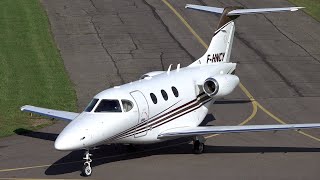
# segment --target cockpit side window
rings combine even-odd
[[[118,100],[110,100],[102,99],[99,104],[95,110],[95,112],[122,112],[120,104]]]
[[[129,112],[133,107],[133,103],[131,101],[127,100],[120,100],[122,101],[123,111],[125,112]]]
[[[91,112],[94,107],[98,101],[98,99],[92,99],[92,100],[85,109],[84,111],[87,112]]]

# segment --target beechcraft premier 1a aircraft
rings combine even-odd
[[[193,139],[193,149],[195,153],[202,153],[204,148],[204,140],[203,135],[211,134],[286,130],[296,130],[310,128],[320,128],[320,123],[314,124],[259,125],[231,126],[212,126],[198,127],[207,114],[208,110],[215,100],[231,93],[239,83],[239,78],[234,74],[236,63],[229,62],[235,28],[234,19],[243,14],[249,14],[288,11],[296,11],[302,7],[251,9],[240,9],[236,7],[220,8],[187,4],[186,8],[221,14],[220,21],[206,53],[198,60],[186,67],[180,68],[180,63],[175,70],[171,70],[171,64],[167,71],[156,71],[145,74],[137,81],[105,90],[96,95],[82,113],[65,112],[26,105],[21,107],[21,111],[29,112],[52,118],[71,121],[57,137],[54,145],[56,149],[69,151],[81,149],[85,149],[85,162],[82,171],[83,175],[88,176],[92,174],[91,161],[89,150],[99,145],[115,143],[132,144],[143,144],[154,143],[184,137],[189,137]]]

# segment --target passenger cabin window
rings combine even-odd
[[[167,101],[168,100],[168,96],[166,92],[163,90],[161,90],[161,93],[165,101]]]
[[[172,86],[171,88],[173,93],[175,97],[178,97],[179,95],[179,93],[177,89],[175,88],[177,87]]]
[[[131,101],[127,100],[120,100],[122,101],[123,111],[125,112],[129,112],[133,107],[133,103]]]
[[[102,100],[101,100],[99,104],[95,110],[95,112],[122,112],[120,104],[118,100],[108,100],[104,99]]]
[[[94,107],[98,101],[98,99],[92,99],[91,101],[85,109],[84,111],[87,112],[91,112]]]
[[[157,99],[155,95],[156,94],[150,93],[150,96],[154,104],[157,104]]]

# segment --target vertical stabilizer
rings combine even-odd
[[[191,66],[196,65],[202,65],[215,63],[224,62],[229,62],[230,58],[230,55],[232,47],[235,28],[234,22],[233,21],[229,21],[217,30],[214,34],[214,35],[206,52],[203,56],[193,63],[192,62]]]
[[[241,7],[232,7],[222,8],[206,6],[187,4],[186,8],[217,14],[221,14],[221,16],[216,30],[208,48],[205,54],[199,59],[189,66],[203,65],[215,63],[228,62],[230,61],[230,57],[235,29],[234,20],[241,15],[251,14],[268,13],[275,12],[296,11],[304,7],[295,7],[273,8],[268,8],[248,9],[244,9]]]
[[[235,25],[233,20],[240,16],[238,15],[228,16],[228,13],[236,9],[240,9],[242,7],[229,7],[222,9],[224,10],[220,12],[221,16],[216,30],[208,48],[206,52],[203,56],[189,66],[198,65],[202,65],[216,63],[225,62],[229,62],[233,41],[234,34],[235,30]]]

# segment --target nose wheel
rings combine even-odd
[[[87,160],[84,163],[82,170],[82,175],[86,177],[89,176],[91,176],[92,172],[91,161],[92,163],[92,161],[90,157],[91,156],[93,155],[89,153],[89,150],[86,150],[85,153],[85,157],[82,159]]]

